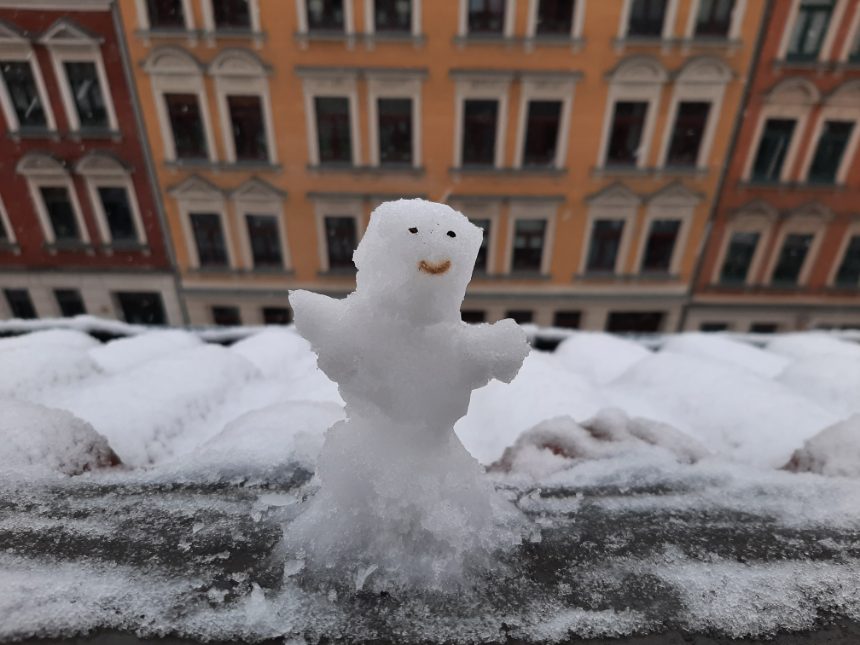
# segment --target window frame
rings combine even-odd
[[[529,0],[525,37],[533,44],[538,44],[544,42],[552,42],[559,39],[558,37],[537,34],[537,22],[540,0]],[[569,35],[569,40],[578,40],[583,38],[583,33],[586,11],[586,5],[588,0],[574,0],[574,6],[571,29]]]
[[[804,182],[809,183],[809,176],[820,139],[827,121],[849,121],[854,124],[836,173],[832,186],[838,186],[844,184],[857,152],[858,141],[860,141],[860,108],[826,106],[818,111],[801,168],[800,175]],[[820,184],[826,186],[832,184]]]
[[[773,234],[773,229],[778,217],[777,210],[763,202],[750,203],[730,215],[726,222],[719,245],[719,249],[710,278],[711,285],[719,287],[749,286],[760,283],[759,277]],[[743,284],[729,285],[721,282],[721,275],[732,237],[735,232],[746,233],[759,233],[759,239],[748,269],[746,279]]]
[[[552,262],[556,226],[555,222],[558,209],[558,201],[540,201],[512,199],[509,204],[507,213],[505,265],[503,271],[506,275],[513,278],[522,277],[528,278],[533,275],[537,277],[549,276]],[[544,220],[546,224],[544,234],[540,268],[537,274],[529,270],[513,270],[514,238],[516,227],[516,222],[525,220]]]
[[[384,169],[398,168],[398,164],[382,165],[379,152],[380,142],[379,136],[378,105],[378,99],[410,99],[412,103],[412,160],[411,167],[417,169],[422,168],[422,102],[422,85],[424,77],[409,75],[373,74],[369,73],[367,81],[368,116],[368,134],[370,141],[369,155],[370,165]]]
[[[829,59],[839,27],[842,23],[848,0],[836,0],[834,4],[827,30],[822,41],[818,54],[814,60],[819,62],[823,62]],[[802,0],[791,0],[792,2],[783,30],[776,58],[793,65],[796,61],[788,60],[788,50],[798,17]],[[802,64],[805,61],[798,61]]]
[[[505,13],[502,31],[500,34],[476,34],[470,33],[468,26],[468,10],[469,0],[459,0],[458,28],[458,35],[461,39],[488,40],[487,41],[508,39],[512,37],[514,33],[515,22],[516,0],[503,0]]]
[[[608,186],[598,193],[587,198],[588,204],[586,227],[583,235],[578,268],[578,274],[585,277],[616,276],[623,275],[627,267],[634,234],[633,230],[642,202],[641,197],[622,184],[616,182]],[[604,219],[622,220],[624,224],[613,271],[608,273],[588,271],[588,261],[595,222]]]
[[[149,243],[140,210],[134,183],[128,170],[115,160],[97,153],[92,153],[83,158],[76,167],[76,173],[83,177],[102,243],[109,248],[115,246],[124,251],[128,245],[145,247]],[[107,216],[98,193],[98,188],[124,188],[128,196],[129,205],[136,234],[136,242],[117,241],[112,238]]]
[[[690,10],[684,32],[685,39],[689,40],[706,38],[711,41],[735,41],[739,40],[742,32],[744,17],[746,14],[747,0],[735,0],[735,2],[729,30],[724,39],[720,38],[697,36],[696,31],[700,6],[702,0],[692,0]]]
[[[5,251],[12,250],[15,254],[19,253],[17,238],[6,208],[2,195],[0,195],[0,222],[6,234],[5,239],[0,239],[0,251]]]
[[[672,38],[674,31],[678,8],[678,0],[666,0],[666,8],[664,16],[663,27],[659,38],[654,38],[646,36],[633,35],[629,35],[629,22],[632,6],[634,0],[624,0],[621,13],[617,35],[618,40],[645,41],[657,40],[662,41],[668,40]]]
[[[307,0],[295,0],[298,23],[298,34],[306,39],[318,37],[323,38],[338,33],[333,31],[327,32],[309,30],[309,22],[306,4]],[[355,35],[355,9],[353,4],[353,0],[343,0],[344,6],[344,28],[343,33],[344,37],[350,37]]]
[[[760,108],[753,136],[750,140],[756,143],[750,146],[744,166],[742,180],[747,183],[753,182],[752,174],[755,161],[765,130],[766,123],[770,119],[794,119],[796,123],[780,174],[778,183],[785,183],[791,180],[806,129],[812,105],[798,102],[779,104],[774,101],[780,100],[778,95],[768,97],[768,102]]]
[[[328,248],[325,225],[325,217],[351,217],[355,219],[357,243],[362,239],[366,225],[366,221],[362,199],[351,197],[340,198],[333,196],[323,198],[314,199],[314,209],[317,238],[317,245],[320,273],[324,275],[346,273],[341,269],[332,269],[329,265]]]
[[[501,272],[504,272],[498,261],[497,252],[499,229],[501,218],[501,202],[495,201],[464,199],[454,198],[450,199],[449,204],[456,210],[462,213],[470,220],[488,220],[490,224],[490,230],[487,239],[486,272],[479,273],[477,277],[497,275]]]
[[[201,0],[202,20],[203,29],[209,34],[217,36],[221,35],[234,36],[240,34],[247,33],[253,35],[261,33],[260,15],[259,6],[259,0],[247,0],[249,9],[250,23],[248,28],[235,27],[219,28],[215,22],[215,15],[213,4],[219,0]]]
[[[766,278],[765,283],[775,288],[780,288],[785,285],[774,284],[773,279],[786,238],[789,234],[811,234],[813,238],[800,270],[796,284],[787,288],[802,288],[807,286],[811,272],[818,260],[818,253],[826,231],[828,220],[832,217],[832,213],[825,213],[824,209],[819,209],[812,205],[805,205],[792,212],[781,224],[775,234],[765,273]]]
[[[10,134],[14,137],[31,132],[57,132],[57,126],[53,109],[38,59],[34,50],[27,44],[10,47],[8,42],[0,42],[0,61],[28,63],[33,76],[34,82],[45,117],[46,122],[45,129],[25,127],[22,129],[4,78],[0,74],[0,105],[4,114]]]
[[[683,258],[686,252],[689,234],[701,196],[694,193],[681,184],[676,182],[667,186],[650,197],[648,201],[639,231],[637,248],[634,260],[634,270],[637,275],[656,276],[679,276]],[[680,223],[667,272],[644,271],[643,265],[652,223],[656,220],[678,220]]]
[[[365,0],[364,4],[365,10],[364,20],[365,22],[365,30],[368,35],[388,39],[395,39],[402,35],[398,33],[382,32],[377,31],[375,23],[376,9],[375,0]],[[402,37],[420,38],[422,26],[421,19],[422,0],[410,0],[411,6],[411,29],[407,34],[403,34]]]
[[[462,162],[463,134],[463,121],[465,117],[465,101],[470,100],[495,100],[499,102],[499,107],[497,112],[496,135],[494,154],[494,163],[489,168],[499,169],[504,166],[506,136],[508,119],[510,86],[513,79],[513,74],[506,74],[489,76],[485,75],[467,75],[456,77],[455,98],[455,115],[453,165],[458,170],[464,169]]]
[[[176,201],[184,243],[188,261],[188,269],[195,271],[230,271],[239,268],[237,261],[238,256],[227,210],[227,205],[224,193],[202,178],[193,175],[177,186],[167,191]],[[211,213],[219,215],[224,236],[228,262],[227,267],[202,267],[200,261],[190,217],[191,213]]]
[[[832,263],[827,276],[826,285],[831,288],[836,289],[844,289],[847,287],[836,284],[836,279],[839,271],[844,261],[852,238],[856,236],[860,236],[860,221],[855,221],[848,225],[841,236],[838,251],[834,254]],[[855,288],[860,288],[860,281],[855,286]]]
[[[303,89],[309,165],[314,168],[323,167],[338,167],[342,164],[321,164],[320,159],[315,98],[347,98],[350,112],[350,131],[352,160],[350,166],[344,166],[345,170],[360,166],[362,157],[358,105],[357,73],[340,73],[326,74],[311,72],[303,75]]]
[[[289,245],[283,203],[286,194],[259,179],[251,179],[234,191],[230,196],[233,212],[237,221],[238,234],[241,251],[240,255],[243,269],[262,272],[273,271],[273,267],[255,268],[249,232],[247,226],[247,215],[267,215],[275,218],[278,229],[278,238],[281,248],[282,268],[284,272],[292,271],[292,260]]]
[[[74,180],[67,170],[55,159],[46,155],[35,153],[23,157],[19,162],[15,172],[25,177],[32,203],[41,226],[47,244],[52,247],[69,245],[86,247],[92,244],[81,207]],[[79,239],[73,242],[57,241],[47,209],[41,194],[41,188],[52,188],[65,188],[68,194],[73,213],[79,233]]]
[[[158,27],[151,27],[146,0],[136,0],[136,4],[139,29],[145,32],[171,32],[175,30]],[[190,0],[180,0],[183,8],[183,16],[185,24],[184,28],[186,32],[193,32],[195,28],[193,8]]]
[[[535,169],[562,170],[567,160],[568,150],[570,146],[570,123],[575,91],[576,79],[562,80],[549,77],[544,78],[524,76],[520,85],[520,97],[516,136],[515,167],[521,169],[532,167],[524,165],[525,151],[528,123],[528,109],[530,101],[560,101],[561,105],[555,155],[553,163],[545,168],[539,167]]]

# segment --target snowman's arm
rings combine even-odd
[[[511,382],[518,372],[530,350],[525,332],[510,318],[491,324],[468,325],[465,338],[467,345],[466,352],[473,364],[479,366],[483,380],[497,379],[506,383]]]
[[[321,340],[333,337],[341,323],[343,306],[343,301],[320,294],[304,290],[294,290],[289,293],[289,301],[294,313],[294,321],[298,332],[315,347],[319,346]]]

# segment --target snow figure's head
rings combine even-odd
[[[390,315],[408,318],[416,322],[434,322],[444,320],[460,320],[459,310],[482,242],[483,231],[471,223],[465,216],[446,205],[419,199],[402,200],[382,203],[372,214],[367,230],[353,256],[357,270],[357,293],[373,300],[373,305],[385,309]]]

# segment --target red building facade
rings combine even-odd
[[[748,97],[713,218],[711,231],[701,262],[685,324],[688,329],[770,332],[818,328],[860,327],[860,49],[860,0],[772,0],[761,38],[760,53],[750,81]]]
[[[146,324],[179,324],[183,321],[168,243],[165,238],[158,195],[152,189],[146,140],[126,68],[124,46],[111,0],[0,2],[0,288],[0,318],[69,316],[82,313]]]

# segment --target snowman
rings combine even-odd
[[[320,489],[286,530],[286,545],[304,561],[307,574],[354,583],[357,589],[369,584],[383,589],[403,585],[447,590],[462,582],[469,570],[491,566],[493,553],[521,542],[526,527],[523,516],[497,492],[454,433],[453,424],[467,412],[471,392],[494,379],[511,382],[529,351],[524,332],[510,319],[491,324],[469,325],[460,320],[460,309],[482,239],[482,230],[446,205],[415,199],[383,203],[372,213],[369,226],[353,257],[357,270],[357,289],[342,301],[307,291],[290,292],[297,331],[311,343],[321,370],[337,383],[345,405],[346,418],[328,430],[317,468]]]

